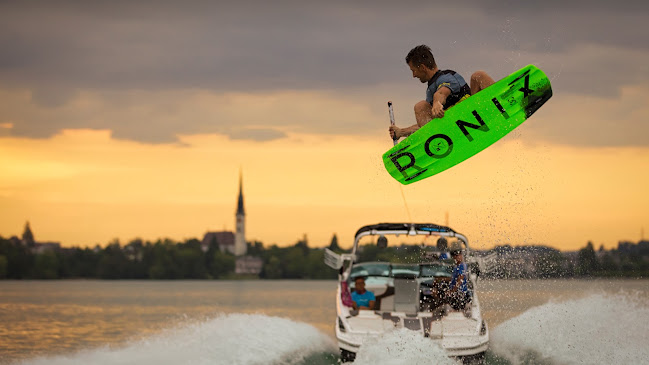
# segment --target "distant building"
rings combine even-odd
[[[204,252],[208,251],[211,244],[217,244],[221,252],[228,252],[235,255],[235,236],[233,232],[229,231],[220,231],[218,232],[207,232],[204,236],[201,242],[201,247]]]
[[[30,227],[29,221],[27,221],[25,225],[24,231],[22,237],[22,243],[28,247],[34,247],[35,243],[34,237]]]
[[[216,243],[218,246],[221,252],[228,252],[236,256],[244,256],[246,253],[247,247],[245,239],[245,216],[244,203],[242,189],[242,177],[240,176],[239,192],[237,208],[235,215],[236,233],[229,231],[215,231],[205,233],[201,245],[203,251],[207,252],[211,244]]]
[[[242,177],[240,174],[239,189],[239,193],[237,203],[237,209],[235,213],[235,224],[236,232],[226,231],[220,231],[206,232],[201,242],[201,247],[204,252],[207,252],[212,244],[216,244],[221,252],[227,252],[236,256],[235,273],[240,274],[250,274],[257,275],[262,271],[263,261],[259,257],[246,256],[247,246],[245,235],[245,213],[242,182]]]
[[[9,240],[14,246],[18,246],[22,244],[22,240],[20,239],[16,236],[13,236],[9,238]]]
[[[31,250],[33,253],[40,254],[47,252],[55,252],[61,250],[60,243],[56,242],[36,242],[34,248]]]
[[[30,226],[29,221],[27,221],[20,242],[22,244],[29,248],[32,253],[37,254],[41,254],[47,252],[52,252],[59,251],[61,248],[59,242],[36,242],[32,231]]]
[[[249,256],[243,256],[236,259],[235,268],[235,274],[249,274],[258,275],[261,271],[263,266],[263,262],[261,258],[257,257]]]
[[[238,201],[237,210],[235,215],[236,217],[236,230],[234,246],[235,256],[243,256],[246,254],[247,248],[245,237],[245,216],[244,203],[242,189],[242,177],[240,174],[240,181]]]

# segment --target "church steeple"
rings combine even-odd
[[[235,215],[236,219],[235,246],[235,256],[242,256],[246,254],[247,248],[247,244],[245,238],[245,213],[243,196],[242,181],[242,173],[240,170],[239,193],[238,200],[237,211]]]
[[[24,231],[22,237],[22,243],[29,247],[33,247],[35,243],[34,237],[30,227],[29,221],[27,221],[25,225]]]
[[[238,205],[236,215],[245,215],[244,205],[242,189],[242,173],[240,170],[240,178],[238,202]]]

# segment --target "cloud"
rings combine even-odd
[[[618,98],[600,98],[587,95],[571,95],[558,98],[554,97],[547,103],[552,103],[552,107],[546,106],[539,110],[532,120],[525,122],[524,132],[520,132],[525,141],[577,146],[613,147],[624,146],[634,146],[645,147],[649,146],[649,142],[646,137],[649,133],[649,87],[624,87]]]
[[[0,123],[0,137],[6,137],[10,136],[10,131],[13,127],[13,123],[7,122],[3,123]]]
[[[220,94],[207,90],[136,91],[111,92],[85,91],[79,93],[65,104],[54,108],[34,103],[30,91],[17,92],[0,90],[0,109],[3,113],[0,123],[12,123],[13,128],[8,131],[11,136],[39,138],[48,138],[65,129],[82,129],[111,130],[113,138],[139,141],[147,143],[178,143],[180,135],[207,134],[222,134],[234,139],[262,141],[284,138],[287,133],[326,134],[361,134],[376,130],[378,116],[366,104],[359,104],[344,95],[312,91],[307,92],[287,91],[268,93],[236,93]]]
[[[213,133],[262,141],[281,137],[294,130],[316,133],[366,133],[377,128],[387,98],[410,96],[399,105],[412,104],[423,95],[422,86],[413,81],[403,59],[409,48],[421,43],[430,44],[441,67],[455,69],[467,78],[474,70],[484,69],[498,79],[529,63],[539,65],[552,79],[556,99],[568,94],[614,98],[621,96],[623,88],[649,86],[649,45],[642,31],[649,19],[649,6],[643,3],[613,4],[603,1],[569,3],[476,1],[448,6],[430,3],[378,1],[366,4],[355,2],[304,2],[288,0],[270,3],[259,1],[216,2],[190,1],[181,5],[174,1],[158,1],[155,7],[144,1],[118,2],[87,1],[29,2],[9,1],[0,3],[0,87],[7,93],[29,93],[30,102],[17,107],[3,99],[0,120],[16,124],[10,134],[37,138],[50,136],[66,128],[111,129],[114,137],[153,143],[177,141],[178,134]],[[260,100],[289,93],[321,96],[337,102],[335,111],[352,108],[337,116],[329,106],[307,99],[281,101],[281,115],[269,117],[267,113],[280,113],[259,104]],[[210,102],[220,106],[234,94],[248,95],[252,98],[224,117],[218,109],[194,99],[200,94],[212,95]],[[307,113],[299,102],[315,107]]]
[[[207,134],[225,135],[234,140],[248,140],[262,142],[285,138],[291,134],[369,137],[387,139],[388,114],[385,101],[390,93],[398,98],[393,99],[398,126],[405,126],[415,122],[408,102],[417,98],[417,93],[411,94],[388,86],[383,89],[363,89],[348,93],[313,91],[281,91],[270,93],[235,93],[221,94],[206,90],[141,91],[107,92],[80,92],[63,106],[53,108],[34,104],[29,92],[9,92],[0,90],[0,108],[7,117],[0,120],[0,136],[15,137],[49,138],[66,129],[110,130],[112,138],[151,143],[180,143],[180,136]],[[649,134],[649,87],[625,86],[615,98],[569,93],[555,87],[555,95],[528,121],[523,124],[510,138],[520,138],[529,143],[547,143],[578,146],[649,146],[649,140],[643,137]]]
[[[475,67],[507,72],[513,70],[498,67],[504,60],[490,58],[489,53],[513,52],[522,56],[541,53],[561,60],[573,47],[586,43],[609,45],[625,49],[649,49],[644,35],[640,32],[649,17],[646,11],[633,13],[596,2],[583,6],[561,6],[561,10],[538,4],[486,6],[480,1],[460,7],[442,8],[435,4],[418,4],[418,10],[413,12],[409,3],[397,6],[388,2],[373,2],[371,9],[362,4],[345,2],[309,3],[290,1],[273,3],[242,1],[225,5],[199,1],[179,5],[175,2],[157,2],[155,8],[142,1],[106,5],[99,1],[80,2],[4,3],[0,18],[5,31],[0,33],[0,44],[6,57],[0,63],[0,80],[9,84],[39,88],[48,84],[73,88],[149,89],[198,87],[218,91],[253,91],[258,90],[344,88],[375,85],[382,82],[403,82],[406,74],[403,58],[409,49],[419,43],[430,43],[445,65],[466,72]],[[620,67],[628,66],[626,60],[611,54],[604,57]],[[633,79],[636,75],[630,72],[599,77]],[[586,70],[601,71],[587,64],[579,64]],[[628,71],[643,70],[636,65]]]
[[[234,140],[244,140],[265,141],[269,141],[277,139],[285,138],[287,136],[286,133],[273,129],[266,129],[253,128],[247,129],[237,130],[230,133],[230,138]]]

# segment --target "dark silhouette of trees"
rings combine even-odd
[[[0,236],[0,279],[51,279],[74,278],[115,279],[227,279],[238,278],[234,275],[236,256],[221,250],[216,239],[205,248],[197,238],[178,242],[168,239],[162,239],[152,242],[134,239],[124,245],[115,239],[104,247],[47,249],[39,248],[38,243],[31,246],[19,238],[5,239]],[[570,277],[649,277],[649,242],[642,241],[638,243],[621,242],[618,248],[607,251],[602,247],[595,251],[593,243],[589,242],[576,253],[564,253],[552,248],[539,246],[500,246],[483,253],[496,253],[499,257],[499,271],[485,274],[492,277],[512,278],[525,277],[553,278]],[[248,242],[248,254],[261,258],[263,264],[260,279],[335,279],[338,273],[324,264],[324,248],[310,248],[306,235],[291,246],[283,247],[274,244],[267,248],[259,241]],[[363,245],[359,253],[359,261],[374,261],[412,263],[420,260],[423,253],[421,246],[413,245],[398,245],[394,242],[386,248],[379,248],[374,244]],[[343,252],[334,233],[328,248],[334,251]],[[505,265],[509,259],[513,264],[509,266]]]
[[[536,273],[539,278],[558,278],[566,276],[566,271],[564,268],[565,262],[565,258],[560,251],[551,249],[545,252],[538,255],[535,264]]]
[[[283,272],[280,259],[274,255],[269,258],[267,262],[264,266],[262,273],[262,277],[269,279],[281,279],[283,275]]]
[[[576,271],[577,275],[582,276],[592,276],[598,272],[600,267],[594,248],[593,243],[589,241],[586,246],[579,251]]]
[[[29,248],[24,245],[15,243],[10,240],[0,238],[0,254],[6,258],[7,262],[5,270],[5,278],[10,279],[20,279],[32,277],[32,271],[34,263],[34,255],[31,253]]]
[[[235,266],[235,258],[232,254],[221,252],[220,250],[216,250],[214,253],[212,265],[210,269],[211,277],[216,279],[223,278],[230,274],[234,272]]]
[[[55,279],[59,278],[59,260],[57,256],[54,252],[47,252],[35,255],[34,274],[34,278],[39,279]]]
[[[0,279],[5,279],[7,274],[8,265],[8,261],[5,255],[0,255]]]
[[[330,246],[329,244],[328,249],[333,250],[331,251],[337,252],[341,251],[341,248],[339,247],[337,235],[335,234],[334,234],[331,241]]]

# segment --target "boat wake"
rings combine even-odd
[[[357,355],[354,365],[374,365],[378,364],[393,365],[415,365],[446,364],[453,365],[458,363],[449,358],[445,351],[439,346],[431,342],[429,338],[423,337],[420,333],[406,329],[400,329],[384,333],[374,341],[364,342]]]
[[[139,365],[154,364],[221,364],[254,365],[258,364],[327,365],[340,363],[338,349],[332,338],[310,325],[288,319],[257,314],[226,314],[212,319],[171,328],[158,335],[130,342],[123,346],[94,348],[65,356],[51,356],[25,360],[20,364],[28,365],[99,364]],[[629,293],[608,294],[602,293],[575,300],[553,301],[531,309],[516,317],[505,321],[491,331],[491,345],[486,357],[486,364],[580,364],[603,363],[619,364],[644,363],[649,357],[649,350],[645,340],[649,335],[649,307],[645,298]],[[440,347],[416,332],[402,329],[385,333],[377,338],[364,343],[357,355],[354,365],[384,364],[388,365],[455,364]]]
[[[123,365],[134,364],[246,364],[315,364],[336,363],[338,356],[338,350],[331,338],[319,331],[313,326],[287,319],[256,314],[230,314],[220,316],[206,321],[167,330],[159,335],[136,341],[119,348],[100,348],[84,351],[68,356],[59,356],[31,359],[21,363],[30,365],[87,364],[118,364]]]
[[[649,348],[646,343],[649,333],[649,327],[645,325],[649,320],[649,307],[644,299],[634,293],[602,294],[592,295],[581,299],[558,302],[553,301],[527,311],[517,317],[507,320],[493,330],[491,334],[491,348],[492,354],[513,364],[633,364],[646,362],[649,357]]]

